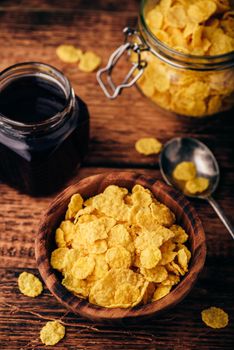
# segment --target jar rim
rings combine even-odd
[[[24,133],[41,130],[47,127],[53,127],[57,125],[62,121],[64,117],[70,110],[73,105],[74,92],[68,79],[61,71],[51,65],[39,62],[33,61],[28,62],[23,62],[12,65],[0,72],[0,83],[5,79],[9,79],[15,74],[19,74],[14,78],[17,79],[26,75],[31,76],[42,74],[52,77],[57,80],[57,81],[64,93],[66,100],[66,102],[62,110],[58,112],[54,115],[42,121],[34,123],[27,123],[14,120],[9,117],[7,117],[0,112],[0,125],[6,125],[11,128],[15,130],[21,131]]]
[[[196,70],[200,70],[203,65],[205,71],[208,66],[210,70],[217,69],[220,65],[220,69],[229,68],[233,67],[234,63],[234,51],[231,51],[224,54],[211,56],[205,55],[197,55],[187,54],[176,50],[170,47],[158,39],[152,32],[147,24],[145,20],[145,16],[144,12],[146,4],[150,0],[141,0],[140,9],[140,13],[139,18],[144,30],[148,36],[148,37],[153,43],[157,45],[161,53],[164,53],[173,60],[178,61],[178,64],[173,64],[178,67],[183,67],[183,63],[189,59],[191,64],[191,68]],[[150,50],[156,55],[158,53],[154,50]]]

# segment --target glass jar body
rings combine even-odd
[[[234,104],[234,71],[233,52],[222,56],[193,56],[174,51],[157,39],[150,30],[145,19],[147,9],[151,7],[152,0],[144,0],[142,4],[138,27],[139,33],[149,50],[141,53],[141,58],[147,62],[147,66],[141,78],[136,82],[142,93],[160,106],[175,113],[187,116],[196,117],[206,117],[232,108]]]
[[[75,169],[80,163],[87,150],[89,137],[89,116],[87,108],[84,102],[73,94],[73,92],[68,94],[67,101],[69,106],[57,116],[52,116],[42,125],[33,125],[17,123],[21,125],[11,125],[11,121],[6,120],[1,120],[0,127],[0,176],[1,180],[25,193],[35,196],[50,194],[57,190],[73,173]]]
[[[233,108],[234,102],[234,73],[232,68],[215,71],[192,71],[186,69],[176,68],[160,60],[150,52],[146,52],[142,55],[147,62],[147,66],[141,78],[137,81],[137,85],[145,96],[161,107],[177,114],[192,117],[207,117]]]

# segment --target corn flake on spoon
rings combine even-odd
[[[159,163],[161,172],[164,179],[168,184],[177,188],[183,191],[185,195],[190,197],[204,199],[208,201],[215,211],[233,238],[234,240],[234,230],[233,226],[224,213],[217,202],[213,199],[212,195],[216,189],[220,178],[220,173],[218,164],[214,156],[207,146],[201,142],[193,138],[178,138],[173,139],[166,143],[160,155]],[[192,162],[195,164],[197,171],[197,176],[206,177],[209,181],[209,186],[203,193],[190,194],[180,185],[178,181],[173,178],[173,171],[178,164],[185,161],[188,162]]]

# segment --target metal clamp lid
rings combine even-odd
[[[97,73],[97,79],[102,89],[106,96],[110,99],[115,99],[121,92],[123,88],[128,88],[134,85],[137,80],[141,77],[147,64],[147,62],[141,58],[141,52],[149,50],[149,47],[143,42],[142,38],[138,32],[134,29],[126,27],[123,31],[125,35],[125,43],[123,44],[114,51],[110,57],[107,66],[101,69]],[[112,73],[113,69],[126,50],[130,55],[131,51],[137,54],[137,62],[132,62],[132,66],[122,82],[122,83],[116,86],[113,81],[112,77]],[[106,75],[106,85],[102,78],[105,73]],[[135,71],[138,74],[134,75]],[[135,39],[133,42],[133,38]]]

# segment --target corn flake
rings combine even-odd
[[[104,277],[96,282],[91,289],[89,299],[90,302],[102,306],[109,308],[116,307],[132,307],[138,304],[142,300],[148,284],[140,274],[136,273],[129,269],[111,269]],[[135,286],[133,288],[129,286]],[[125,302],[122,304],[123,300]],[[130,293],[130,296],[127,294]]]
[[[195,164],[191,162],[183,161],[176,166],[173,172],[173,177],[177,180],[181,180],[185,181],[192,180],[196,175],[196,169]]]
[[[157,139],[153,138],[141,138],[136,142],[135,147],[137,151],[138,152],[144,155],[149,156],[147,155],[157,154],[161,151],[162,145]]]
[[[209,186],[209,181],[207,178],[201,177],[197,177],[197,178],[187,181],[185,187],[186,191],[192,194],[201,193],[205,191]]]
[[[165,286],[161,285],[157,287],[155,291],[153,296],[152,301],[156,301],[162,298],[168,294],[169,294],[170,290],[171,290],[171,286]]]
[[[142,267],[149,269],[154,268],[158,263],[161,259],[161,251],[157,248],[146,248],[140,252],[140,262]]]
[[[69,250],[66,246],[65,248],[59,248],[53,251],[51,255],[51,259],[50,261],[53,268],[58,270],[61,271],[64,269],[65,265],[65,257]]]
[[[84,72],[92,72],[96,70],[100,65],[101,63],[101,59],[98,55],[91,51],[86,51],[81,57],[79,64],[79,69]]]
[[[131,263],[131,255],[129,251],[123,247],[121,246],[114,246],[116,247],[109,248],[106,253],[105,260],[106,258],[106,261],[111,268],[126,268],[130,267]]]
[[[155,267],[150,269],[142,268],[141,267],[140,272],[144,275],[145,279],[149,281],[150,282],[160,283],[166,279],[168,275],[168,273],[165,267],[161,266],[157,266]]]
[[[30,273],[26,272],[23,272],[19,275],[18,280],[18,286],[21,293],[27,296],[31,297],[35,297],[41,294],[43,290],[43,287],[41,282],[37,277]]]
[[[40,338],[43,344],[52,346],[53,345],[57,344],[60,340],[64,338],[65,334],[65,328],[60,322],[56,321],[48,321],[45,326],[41,329],[40,334]]]
[[[82,56],[82,51],[76,48],[72,45],[61,45],[56,49],[56,53],[60,60],[67,63],[75,63],[79,61]]]
[[[72,270],[71,272],[75,279],[85,279],[90,275],[91,275],[94,269],[95,265],[95,261],[93,257],[89,256],[84,256],[86,257],[81,257],[77,259],[73,265]]]
[[[80,194],[76,194],[72,196],[69,204],[68,205],[68,209],[65,216],[66,220],[68,220],[74,218],[78,211],[82,210],[83,200]]]
[[[215,329],[222,328],[226,327],[228,325],[229,319],[228,315],[225,311],[220,308],[215,307],[211,307],[207,309],[206,309],[201,312],[202,319],[205,324],[210,327]]]

